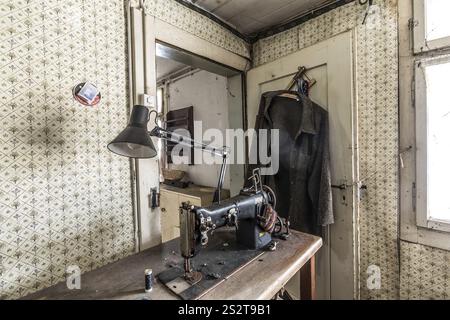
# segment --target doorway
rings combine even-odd
[[[161,42],[156,42],[156,72],[157,98],[156,109],[164,120],[159,123],[165,129],[185,137],[189,137],[198,142],[220,149],[225,146],[234,151],[237,146],[232,146],[228,140],[229,130],[244,130],[245,113],[243,95],[243,73],[187,51]],[[221,172],[223,158],[192,148],[183,148],[173,142],[158,140],[157,144],[159,149],[160,185],[161,228],[162,242],[166,242],[179,237],[179,208],[184,201],[199,206],[207,206],[211,205]],[[221,195],[222,199],[238,195],[244,184],[244,163],[235,161],[236,152],[231,152],[228,157]],[[245,153],[245,144],[241,151]]]
[[[357,180],[356,159],[356,144],[354,99],[353,66],[352,50],[353,38],[352,32],[347,32],[269,63],[250,70],[247,75],[247,95],[249,128],[254,128],[258,105],[261,94],[265,92],[285,89],[300,66],[305,66],[308,70],[308,76],[316,80],[316,85],[311,89],[310,98],[329,112],[330,132],[330,144],[332,184],[338,186],[345,186],[341,189],[333,189],[333,209],[336,222],[323,230],[324,245],[319,254],[316,265],[317,283],[317,295],[319,299],[353,299],[357,291],[355,275],[358,267],[357,232],[357,204],[355,184]],[[299,274],[286,286],[294,297],[299,297]]]
[[[157,107],[158,101],[156,56],[158,56],[176,61],[191,67],[197,68],[226,77],[229,90],[234,93],[228,100],[230,117],[228,125],[245,129],[245,106],[243,97],[244,75],[250,64],[249,59],[239,55],[145,13],[141,8],[129,7],[127,13],[129,46],[129,72],[130,106],[138,104],[144,105],[152,109]],[[153,205],[152,201],[160,191],[160,161],[156,158],[135,160],[131,161],[131,173],[133,184],[133,200],[135,211],[135,234],[138,251],[159,245],[162,240],[161,221],[163,217],[161,208]],[[229,165],[228,169],[230,177],[230,191],[233,195],[243,184],[244,165]],[[155,122],[149,121],[148,130],[152,130]]]
[[[203,131],[210,129],[218,129],[223,133],[224,141],[219,141],[213,145],[220,147],[226,143],[225,138],[227,129],[240,129],[245,130],[245,124],[246,114],[243,91],[244,73],[240,71],[168,44],[157,41],[156,46],[157,104],[158,111],[165,115],[169,112],[186,108],[193,107],[193,122],[201,122]],[[185,170],[192,182],[199,185],[209,187],[216,187],[217,181],[220,171],[220,165],[194,164],[188,164],[176,165],[167,163],[167,159],[160,159],[160,166],[169,169]],[[238,163],[232,159],[227,166],[224,187],[230,191],[230,196],[237,195],[243,186],[245,164]],[[196,140],[208,143],[201,137],[192,137]],[[163,156],[165,152],[160,152]]]

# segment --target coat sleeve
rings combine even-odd
[[[324,112],[321,116],[320,133],[319,144],[316,150],[316,154],[311,173],[308,180],[308,188],[309,196],[312,202],[316,220],[318,226],[326,226],[334,223],[333,204],[332,195],[330,162],[329,139],[329,128],[328,113]]]

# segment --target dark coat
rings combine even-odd
[[[277,197],[277,205],[276,210],[281,217],[289,218],[292,228],[304,232],[320,235],[322,227],[333,223],[332,195],[330,170],[329,131],[328,112],[304,96],[298,96],[296,92],[285,91],[265,92],[261,98],[260,106],[256,121],[255,129],[279,129],[279,170],[275,175],[263,176],[263,182],[274,190]],[[298,99],[279,96],[286,93],[296,95]],[[268,143],[268,149],[273,153],[275,148],[270,147],[270,137]],[[258,166],[250,164],[248,173]]]

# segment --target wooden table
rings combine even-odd
[[[322,245],[322,238],[293,231],[291,237],[286,241],[280,240],[276,252],[266,252],[261,256],[236,272],[205,295],[200,299],[231,300],[272,299],[301,268],[301,299],[315,299],[315,255]],[[178,297],[161,284],[155,281],[152,293],[144,293],[144,269],[152,268],[155,275],[166,269],[167,261],[182,260],[178,253],[179,241],[176,239],[171,241],[86,273],[81,276],[81,290],[69,290],[64,282],[27,296],[23,299],[79,299],[83,300],[92,299],[153,300],[178,299]]]

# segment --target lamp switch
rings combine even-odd
[[[160,195],[158,192],[157,188],[152,188],[150,191],[150,207],[153,209],[158,208],[160,205]]]
[[[144,94],[143,97],[143,102],[144,106],[151,108],[156,108],[156,105],[155,96],[151,95]]]

